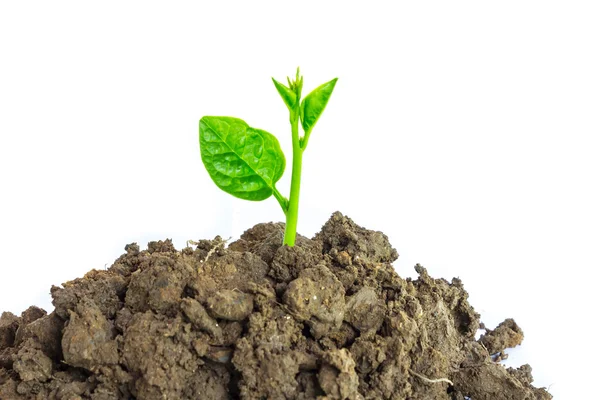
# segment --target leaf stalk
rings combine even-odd
[[[289,202],[287,198],[285,198],[275,187],[273,193],[276,199],[280,205],[285,215],[286,214],[287,216],[288,210],[288,206]]]

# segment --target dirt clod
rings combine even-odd
[[[379,330],[383,322],[385,315],[385,306],[383,301],[379,299],[374,289],[369,287],[364,287],[347,299],[345,314],[344,319],[350,323],[355,328],[362,333],[371,331],[374,333]]]
[[[355,363],[350,352],[346,349],[337,349],[325,353],[323,359],[323,364],[318,374],[319,383],[329,399],[344,400],[362,400],[363,396],[359,392],[359,381],[355,369]]]
[[[485,347],[491,355],[503,352],[504,349],[508,348],[512,348],[520,345],[524,338],[524,335],[521,329],[513,319],[509,318],[502,322],[493,330],[486,330],[486,333],[478,341],[485,346]]]
[[[321,265],[315,268],[309,268],[302,271],[297,279],[291,282],[283,296],[283,301],[296,318],[307,323],[314,338],[319,339],[326,335],[339,329],[343,320],[345,304],[344,287],[330,271],[325,266]]]
[[[15,315],[9,312],[3,312],[0,318],[0,349],[1,349],[13,346],[14,341],[16,332],[19,326],[19,318]]]
[[[133,242],[108,270],[88,272],[84,277],[51,288],[55,309],[51,314],[33,306],[18,316],[5,312],[0,318],[0,400],[67,400],[274,399],[367,400],[376,399],[449,400],[552,399],[547,391],[533,387],[530,365],[508,369],[492,360],[494,356],[522,342],[523,332],[511,318],[475,341],[475,334],[480,325],[479,316],[467,301],[468,295],[459,279],[448,280],[431,278],[424,267],[417,265],[418,279],[402,279],[390,264],[399,256],[384,234],[363,228],[336,211],[312,240],[299,235],[295,248],[281,246],[284,226],[277,223],[257,224],[226,248],[222,238],[192,242],[194,246],[177,251],[170,240],[150,242],[145,251]]]
[[[218,318],[231,321],[242,321],[250,315],[253,310],[253,296],[240,291],[228,290],[222,290],[217,292],[206,300],[209,314],[214,318]]]
[[[62,347],[65,362],[69,365],[86,369],[92,371],[96,370],[101,366],[106,365],[117,364],[119,359],[117,348],[117,344],[114,338],[113,324],[106,318],[92,300],[84,299],[77,306],[75,311],[70,311],[70,318],[68,323],[64,329],[62,339]]]

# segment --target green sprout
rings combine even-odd
[[[280,205],[286,217],[286,225],[283,244],[291,247],[295,244],[298,216],[302,161],[303,154],[306,149],[312,130],[325,108],[337,81],[336,78],[316,88],[302,100],[301,95],[303,80],[297,68],[295,80],[287,79],[288,86],[272,79],[289,111],[289,120],[291,124],[293,149],[293,160],[291,186],[289,200],[278,191],[275,185],[282,176],[285,169],[286,160],[276,137],[266,131],[250,127],[247,123],[240,119],[232,117],[204,116],[199,121],[199,140],[202,160],[210,176],[217,186],[229,194],[242,199],[256,201],[264,200],[273,195]],[[304,136],[299,136],[298,122],[302,125]]]

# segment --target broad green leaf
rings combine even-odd
[[[326,106],[337,81],[337,78],[336,78],[316,88],[304,98],[300,107],[301,111],[301,120],[304,131],[308,132],[313,128]]]
[[[242,199],[257,201],[263,200],[271,196],[274,190],[275,184],[282,176],[285,168],[285,157],[276,138],[266,131],[249,127],[243,120],[231,117],[223,117],[205,116],[199,122],[199,138],[202,161],[215,184],[224,191]]]
[[[293,109],[294,106],[296,102],[296,94],[289,88],[284,85],[273,78],[272,77],[273,83],[274,83],[277,90],[287,106],[289,110]]]

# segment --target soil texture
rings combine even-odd
[[[0,318],[0,399],[72,400],[189,399],[322,399],[505,400],[552,399],[550,393],[532,386],[531,366],[509,369],[494,361],[504,357],[504,349],[521,343],[524,334],[511,318],[476,340],[480,321],[460,280],[433,279],[421,265],[416,266],[419,279],[402,279],[390,264],[399,256],[384,234],[359,227],[350,219],[336,211],[312,240],[299,235],[296,247],[282,246],[283,224],[262,223],[246,231],[239,240],[227,246],[221,238],[202,240],[177,251],[170,240],[150,242],[144,251],[135,243],[125,246],[125,252],[108,270],[92,270],[81,278],[51,288],[55,310],[49,314],[33,306],[19,317],[5,311]]]

